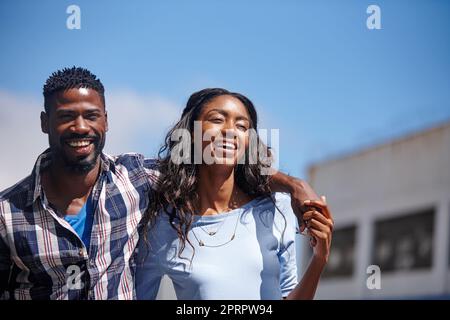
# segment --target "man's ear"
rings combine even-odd
[[[41,131],[46,134],[50,133],[49,132],[48,116],[46,112],[42,111],[40,115],[41,127]]]
[[[107,132],[109,128],[108,125],[108,114],[105,110],[105,131]]]

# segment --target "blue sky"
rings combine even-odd
[[[261,1],[80,1],[33,1],[1,0],[0,5],[0,110],[3,134],[10,134],[22,148],[28,149],[26,143],[45,146],[46,137],[38,132],[29,132],[29,139],[10,131],[13,125],[6,126],[6,117],[32,100],[31,107],[13,119],[23,128],[36,121],[42,104],[41,92],[43,83],[50,73],[65,66],[85,66],[98,75],[106,87],[107,103],[115,105],[116,125],[110,126],[116,136],[127,135],[134,122],[139,123],[126,143],[115,142],[113,150],[119,152],[138,151],[149,156],[154,155],[166,129],[176,118],[191,93],[205,87],[219,86],[247,95],[256,105],[261,117],[260,128],[280,128],[280,168],[293,175],[306,177],[307,164],[363,148],[450,120],[450,2],[445,0],[401,1]],[[67,30],[66,25],[66,8],[73,3],[81,8],[81,30]],[[366,26],[367,8],[372,3],[381,8],[381,30],[369,30]],[[139,109],[133,109],[134,118],[123,124],[120,118],[128,114],[134,101],[139,101]],[[37,153],[21,153],[21,157],[30,158],[31,166]],[[6,167],[9,160],[1,159],[1,167]],[[22,117],[29,109],[33,117]],[[120,102],[111,100],[119,96],[123,98]],[[16,108],[11,108],[10,101],[15,101]],[[158,108],[151,104],[161,102]]]

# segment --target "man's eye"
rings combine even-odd
[[[94,121],[98,119],[100,117],[97,115],[89,115],[85,118],[91,121]]]
[[[58,117],[60,120],[64,120],[66,121],[71,119],[72,117],[71,115],[67,114],[61,114],[63,115],[59,115]]]

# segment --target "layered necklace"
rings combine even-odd
[[[218,244],[213,245],[205,243],[202,239],[199,239],[193,228],[191,230],[197,242],[200,247],[220,247],[225,245],[229,243],[235,239],[238,223],[242,213],[238,215],[237,215],[235,224],[233,232],[229,240],[226,240],[224,243]],[[214,231],[210,231],[206,230],[201,226],[199,225],[200,229],[205,233],[210,236],[215,236],[224,224],[226,219],[227,220],[229,216],[228,216],[223,219],[218,228]]]
[[[223,219],[222,220],[220,224],[215,231],[211,231],[206,229],[200,225],[199,226],[202,231],[207,234],[207,235],[212,236],[216,235],[221,228],[223,226],[225,221],[227,220],[230,215],[228,214],[225,215],[227,216]]]

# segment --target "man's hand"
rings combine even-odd
[[[293,177],[289,176],[278,171],[272,176],[270,186],[273,192],[285,192],[290,193],[291,197],[291,204],[292,208],[298,219],[300,227],[301,233],[305,227],[303,222],[303,214],[311,208],[310,206],[304,205],[304,201],[309,200],[321,200],[320,198],[306,181]]]
[[[320,198],[312,188],[306,181],[300,179],[294,178],[290,178],[292,179],[291,184],[291,189],[290,193],[291,197],[291,205],[293,210],[299,219],[301,219],[303,215],[308,209],[308,205],[303,204],[307,200],[320,200]]]

